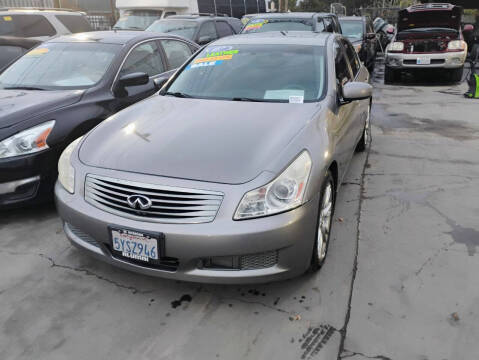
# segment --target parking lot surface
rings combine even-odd
[[[326,262],[320,272],[284,282],[250,286],[222,286],[193,284],[147,277],[121,270],[94,260],[68,244],[62,230],[62,225],[52,205],[0,213],[0,359],[338,359],[447,359],[451,360],[472,359],[478,353],[479,281],[477,275],[479,268],[479,227],[477,223],[479,196],[479,164],[477,157],[479,146],[478,103],[462,98],[465,85],[407,83],[394,86],[382,86],[382,72],[379,65],[374,80],[373,139],[369,153],[356,155],[338,197],[331,244]]]

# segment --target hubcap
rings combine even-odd
[[[318,258],[320,262],[325,258],[326,254],[327,247],[329,239],[332,219],[333,199],[333,187],[330,181],[325,188],[321,202],[321,205],[319,217],[318,233],[317,244],[318,248],[317,249]]]

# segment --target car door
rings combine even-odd
[[[355,127],[354,120],[356,109],[358,104],[355,102],[345,102],[342,95],[342,87],[353,80],[350,63],[347,59],[343,45],[336,39],[334,45],[335,69],[337,108],[335,119],[334,128],[336,147],[335,151],[338,155],[338,158],[341,176],[344,176],[350,160],[354,151],[356,133],[352,131]]]
[[[117,76],[114,86],[114,92],[121,108],[126,107],[143,99],[155,93],[158,89],[154,82],[164,76],[168,76],[168,70],[166,62],[163,56],[159,41],[155,39],[146,41],[138,44],[130,50],[121,67]],[[149,78],[148,83],[141,85],[121,87],[118,82],[123,76],[135,73],[143,73],[147,74]]]
[[[368,114],[370,100],[358,100],[353,102],[355,106],[352,106],[351,119],[351,133],[354,134],[353,141],[355,143],[359,140],[362,135]],[[346,58],[349,63],[351,69],[353,81],[362,82],[367,82],[369,78],[368,78],[366,70],[362,66],[357,53],[349,41],[343,39],[341,42],[345,51]]]
[[[196,43],[200,45],[205,45],[217,39],[218,37],[216,29],[215,23],[212,19],[203,23],[200,28],[196,39]]]

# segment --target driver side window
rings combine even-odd
[[[207,37],[212,40],[213,40],[217,39],[217,35],[215,25],[213,21],[208,21],[203,24],[200,29],[198,37],[200,39],[203,37]]]
[[[343,47],[339,43],[335,42],[335,65],[336,83],[338,91],[342,96],[342,87],[348,82],[352,80],[352,78],[349,64],[345,56]]]
[[[120,72],[120,76],[122,76],[138,72],[142,72],[147,74],[151,77],[165,72],[165,68],[161,56],[158,44],[156,41],[150,41],[137,46],[128,56]]]

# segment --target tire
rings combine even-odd
[[[385,68],[384,83],[387,84],[392,84],[398,81],[399,75],[399,71],[386,66]]]
[[[362,136],[358,143],[356,147],[356,152],[363,152],[366,150],[370,140],[370,130],[371,132],[370,123],[371,105],[370,103],[368,110],[367,118],[366,121]]]
[[[318,271],[324,263],[328,250],[333,217],[335,206],[335,194],[336,196],[334,181],[333,177],[330,171],[328,170],[321,188],[321,194],[319,203],[318,216],[316,227],[316,233],[310,267],[310,271],[313,272]],[[325,209],[325,205],[327,208],[329,203],[329,210]],[[318,245],[321,240],[321,249]]]
[[[464,67],[462,67],[460,68],[451,70],[450,73],[450,80],[455,83],[462,82]]]

